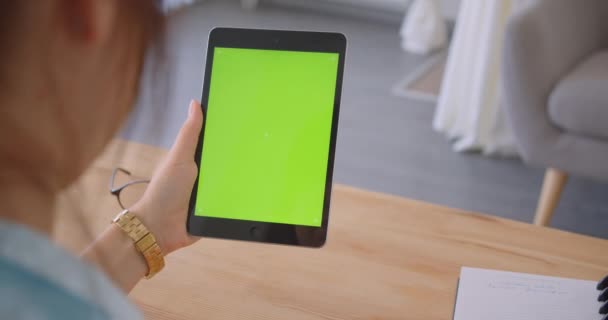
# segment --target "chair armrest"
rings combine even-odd
[[[547,165],[543,158],[553,152],[547,152],[547,148],[556,143],[561,131],[552,124],[548,117],[547,108],[549,95],[560,79],[591,53],[605,46],[608,39],[606,25],[603,19],[608,18],[608,0],[541,0],[517,10],[508,23],[505,38],[502,67],[506,117],[512,128],[520,151],[525,161],[534,164]]]

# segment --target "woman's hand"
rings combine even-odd
[[[154,235],[164,255],[192,244],[199,239],[189,235],[186,230],[187,213],[191,194],[198,171],[194,158],[199,136],[203,121],[203,116],[200,104],[193,100],[190,104],[188,117],[181,129],[175,142],[167,157],[157,169],[142,198],[130,211],[134,213]]]
[[[194,160],[194,156],[203,120],[202,110],[199,103],[193,101],[190,105],[188,118],[181,129],[174,145],[167,157],[157,169],[141,200],[130,209],[156,237],[158,244],[165,255],[195,242],[197,238],[188,235],[186,228],[187,211],[192,190],[198,171]],[[131,239],[116,225],[112,224],[82,253],[82,257],[102,270],[121,288],[128,293],[147,272],[148,267],[141,253],[137,251]]]

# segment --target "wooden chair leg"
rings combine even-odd
[[[550,168],[546,170],[542,187],[534,220],[534,224],[540,226],[544,226],[548,225],[558,204],[563,188],[567,181],[568,177],[567,173],[553,168]]]

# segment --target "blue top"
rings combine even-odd
[[[112,284],[108,278],[96,269],[52,243],[46,237],[23,226],[0,219],[0,318],[16,320],[53,320],[86,319],[102,320],[111,319],[143,319],[141,314],[122,292]]]

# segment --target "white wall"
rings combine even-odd
[[[263,1],[285,5],[308,8],[313,8],[319,10],[326,10],[336,12],[348,13],[356,15],[375,16],[387,20],[393,21],[396,23],[400,22],[408,7],[413,0],[240,0],[244,3]],[[439,0],[443,12],[445,17],[450,20],[455,20],[457,16],[459,7],[461,0]],[[487,0],[478,0],[482,2]],[[366,10],[368,8],[373,10]]]
[[[351,5],[376,8],[386,10],[404,12],[413,0],[324,0],[327,2],[339,5]],[[452,20],[455,20],[458,12],[458,8],[461,0],[439,0],[445,17]],[[306,1],[308,0],[301,0]]]

